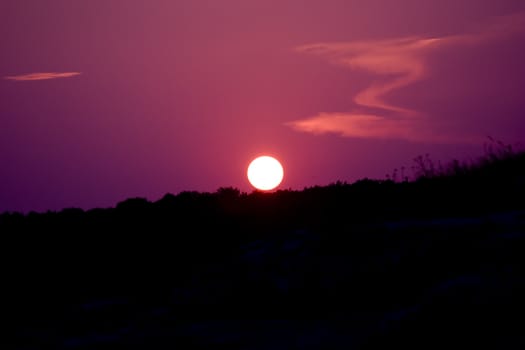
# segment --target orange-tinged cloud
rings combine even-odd
[[[450,142],[472,142],[473,136],[453,137],[446,135],[436,135],[432,131],[437,123],[425,117],[422,113],[403,106],[396,105],[385,100],[385,95],[421,80],[430,74],[427,59],[429,55],[444,48],[455,46],[465,47],[479,45],[521,33],[525,33],[525,12],[502,17],[475,33],[430,38],[410,37],[367,41],[320,43],[306,45],[295,48],[297,52],[316,55],[324,57],[332,63],[353,69],[364,70],[386,78],[382,81],[374,83],[357,93],[353,98],[354,103],[361,107],[359,112],[325,113],[306,119],[289,122],[287,125],[298,131],[308,132],[316,134],[325,133],[334,133],[348,137],[387,138],[403,139],[413,141]],[[369,113],[362,113],[363,108],[375,110]]]
[[[399,137],[407,137],[411,136],[406,132],[412,127],[404,121],[386,119],[377,115],[334,113],[321,113],[316,116],[306,119],[297,121],[290,123],[291,128],[301,131],[310,132],[315,134],[334,133],[350,137],[366,137],[387,138],[394,134]]]
[[[395,79],[370,86],[354,97],[354,102],[359,105],[369,107],[410,114],[415,112],[409,109],[387,103],[383,100],[383,96],[392,91],[408,85],[423,78],[426,70],[424,62],[421,56],[424,51],[436,45],[441,39],[401,38],[397,39],[363,42],[337,43],[324,43],[302,46],[295,49],[300,52],[319,55],[326,57],[333,63],[351,68],[364,70],[381,75],[396,75]]]
[[[45,80],[63,78],[73,77],[82,74],[79,72],[37,72],[39,73],[23,74],[24,75],[9,76],[3,77],[8,80],[19,81],[26,81]]]
[[[445,134],[433,129],[432,124],[426,117],[416,118],[387,118],[376,115],[369,114],[347,113],[321,113],[313,117],[287,123],[288,126],[297,131],[319,134],[333,133],[344,137],[363,138],[386,139],[400,139],[414,142],[429,143],[477,143],[479,140],[475,137],[450,133]]]

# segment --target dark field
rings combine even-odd
[[[525,343],[524,321],[525,303],[525,153],[490,154],[474,165],[454,163],[439,171],[420,162],[416,179],[362,180],[352,184],[340,183],[291,191],[241,193],[236,188],[222,188],[214,193],[184,192],[153,202],[140,198],[129,199],[112,208],[85,211],[72,208],[57,212],[0,215],[2,246],[2,315],[7,324],[6,349],[300,349],[471,348],[524,349]]]

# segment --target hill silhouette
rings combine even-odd
[[[388,179],[363,179],[351,184],[341,182],[295,190],[244,193],[233,187],[219,188],[215,193],[186,192],[167,194],[158,201],[130,197],[112,208],[85,210],[71,207],[58,212],[20,214],[7,212],[0,215],[0,229],[2,240],[2,311],[9,325],[9,349],[175,348],[196,349],[372,349],[396,346],[421,349],[483,345],[494,348],[524,348],[525,336],[520,321],[525,311],[525,253],[525,154],[500,143],[471,163],[454,161],[444,166],[434,165],[428,156],[416,157],[412,180],[395,172]]]

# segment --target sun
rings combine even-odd
[[[252,186],[259,190],[268,191],[275,189],[282,181],[284,174],[283,168],[278,160],[270,156],[260,156],[252,161],[249,165],[247,171],[247,177]]]

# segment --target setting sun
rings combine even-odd
[[[259,190],[266,191],[273,190],[281,183],[284,174],[283,167],[277,159],[269,156],[262,156],[253,160],[248,167],[247,174],[248,179],[252,186]]]

